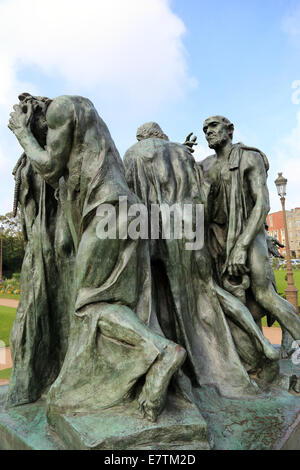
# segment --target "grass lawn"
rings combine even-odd
[[[280,271],[274,270],[277,288],[277,289],[280,294],[284,293],[285,290],[287,286],[287,282],[285,279],[286,274],[286,270],[282,271]],[[293,273],[295,285],[299,292],[298,293],[298,304],[300,307],[300,271],[298,270],[294,270]]]
[[[285,293],[285,290],[287,286],[287,281],[285,280],[286,274],[286,270],[282,271],[274,270],[277,288],[278,293],[281,294]],[[299,292],[298,297],[298,304],[300,307],[300,271],[296,270],[293,271],[295,285]],[[262,324],[263,326],[267,326],[267,320],[265,316],[262,320]],[[280,327],[280,325],[276,321],[273,325],[273,327]]]
[[[20,295],[16,294],[0,294],[0,298],[12,299],[19,300],[20,300]]]
[[[10,379],[12,369],[10,368],[2,370],[0,372],[0,379]]]
[[[267,322],[267,317],[263,317],[262,320],[262,326],[264,327],[268,327]],[[274,327],[280,328],[280,326],[277,321],[271,326]]]
[[[10,333],[15,317],[16,313],[16,309],[15,308],[0,306],[0,341],[4,342],[6,346],[9,346],[9,341]]]

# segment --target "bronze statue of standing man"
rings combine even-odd
[[[300,320],[293,306],[278,295],[273,286],[271,269],[268,258],[268,252],[264,228],[266,217],[269,211],[269,198],[267,184],[267,173],[269,166],[267,158],[260,150],[246,146],[241,143],[232,144],[234,126],[227,118],[220,116],[214,116],[205,120],[203,128],[209,147],[215,150],[215,154],[206,158],[199,166],[200,171],[210,188],[208,199],[210,218],[210,248],[215,268],[215,275],[220,285],[233,293],[238,285],[245,285],[246,297],[246,303],[258,324],[261,317],[268,313],[272,314],[285,329],[296,339],[300,338]]]

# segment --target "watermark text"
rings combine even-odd
[[[97,209],[96,215],[99,219],[96,230],[96,234],[99,239],[118,239],[123,240],[128,238],[134,240],[140,239],[147,240],[156,240],[160,239],[169,240],[184,240],[184,246],[187,251],[200,250],[204,244],[204,208],[203,204],[196,204],[188,203],[186,204],[176,203],[172,205],[166,204],[152,204],[148,207],[141,203],[128,205],[128,201],[126,196],[119,198],[118,204],[101,204]]]

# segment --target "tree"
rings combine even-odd
[[[14,272],[20,272],[24,255],[24,241],[22,229],[20,213],[18,212],[16,217],[13,217],[13,212],[8,213],[0,216],[0,235],[2,239],[2,248],[3,268],[2,266],[3,276],[10,278]]]

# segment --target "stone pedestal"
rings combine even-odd
[[[193,391],[199,409],[176,395],[169,395],[166,407],[156,423],[151,423],[141,417],[134,402],[92,414],[52,414],[48,417],[51,427],[47,423],[45,400],[40,400],[35,403],[4,411],[4,403],[7,390],[7,386],[0,387],[0,449],[37,449],[53,450],[57,449],[104,450],[204,450],[208,449],[225,450],[300,450],[300,393],[287,391],[291,386],[297,391],[299,387],[300,367],[293,365],[291,360],[281,360],[281,376],[275,385],[265,387],[263,393],[253,397],[234,399],[221,397],[212,387],[203,387]]]
[[[192,405],[175,396],[171,396],[165,409],[156,423],[152,423],[140,417],[133,404],[125,406],[116,407],[93,414],[53,415],[50,417],[51,429],[47,422],[44,400],[5,411],[3,407],[7,387],[3,386],[0,390],[0,449],[37,449],[53,450],[58,449],[95,450],[209,450],[210,448],[207,437],[207,425],[197,409]]]
[[[263,393],[253,397],[249,397],[242,399],[232,399],[221,397],[211,387],[203,387],[197,394],[197,399],[201,413],[208,425],[208,433],[214,441],[213,450],[300,450],[300,394],[295,393],[291,388],[298,390],[300,373],[300,366],[295,366],[291,360],[280,360],[280,377],[274,385],[265,387]]]
[[[45,411],[45,402],[41,400],[35,403],[14,408],[8,411],[4,411],[4,404],[8,386],[6,385],[0,387],[0,450],[58,450],[66,448],[56,434],[52,432],[47,423]]]

